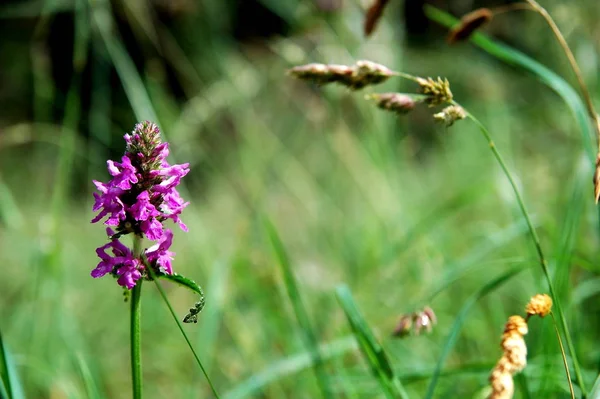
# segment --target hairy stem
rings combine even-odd
[[[498,151],[488,131],[480,121],[466,110],[467,117],[473,121],[478,126],[480,131],[488,143],[490,148],[495,158],[509,182],[517,201],[519,207],[526,221],[532,241],[536,250],[541,268],[547,281],[551,297],[552,297],[556,308],[556,312],[562,328],[571,356],[578,384],[583,394],[584,399],[586,395],[585,386],[579,364],[568,328],[568,326],[560,305],[559,299],[556,294],[549,271],[547,262],[542,249],[539,238],[526,208],[522,197],[514,179],[502,157]],[[566,354],[562,352],[563,361],[567,363]],[[558,324],[553,317],[554,326],[558,329]]]

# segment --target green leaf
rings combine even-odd
[[[338,301],[342,307],[361,350],[371,369],[387,398],[399,398],[408,399],[408,395],[404,389],[396,375],[382,346],[377,340],[359,310],[355,303],[351,293],[347,286],[343,285],[337,288],[336,293]]]
[[[186,315],[183,320],[184,323],[197,323],[198,319],[197,316],[203,309],[206,303],[205,295],[201,287],[196,283],[194,281],[176,273],[170,274],[172,275],[164,274],[159,275],[159,277],[164,278],[170,281],[180,285],[189,289],[200,295],[200,298],[189,311]]]
[[[193,291],[198,294],[202,297],[204,297],[204,293],[201,287],[197,283],[190,279],[186,278],[186,277],[176,273],[171,274],[173,275],[162,274],[157,277],[163,278],[192,290]]]

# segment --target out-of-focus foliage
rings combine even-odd
[[[530,296],[547,290],[511,190],[474,126],[460,120],[447,130],[434,123],[427,108],[400,117],[377,109],[363,94],[391,91],[414,91],[416,85],[396,79],[355,94],[339,86],[318,88],[285,76],[290,67],[311,62],[350,64],[364,58],[416,75],[449,78],[455,98],[484,122],[517,178],[542,240],[590,389],[598,374],[599,317],[598,213],[591,199],[591,167],[574,118],[559,96],[523,70],[505,64],[470,44],[446,45],[446,31],[418,13],[414,2],[390,1],[374,33],[367,40],[362,34],[364,13],[370,3],[347,0],[245,1],[110,1],[3,1],[0,11],[0,328],[19,379],[15,383],[27,397],[129,397],[128,307],[112,281],[92,279],[88,274],[98,261],[93,251],[106,237],[101,227],[91,225],[92,179],[106,179],[106,159],[117,159],[123,151],[122,137],[140,119],[152,119],[162,127],[174,161],[191,163],[183,195],[192,202],[182,216],[191,233],[176,233],[174,269],[202,284],[207,302],[197,324],[185,327],[223,397],[318,397],[320,392],[286,286],[263,224],[265,216],[273,222],[285,247],[335,397],[374,397],[382,392],[351,336],[351,329],[335,295],[337,285],[347,284],[366,322],[386,351],[395,375],[410,398],[423,397],[441,355],[447,356],[436,387],[436,397],[475,397],[484,393],[489,372],[500,354],[499,339],[506,317],[520,312]],[[210,391],[156,290],[148,283],[141,298],[145,397],[207,397]],[[574,77],[546,25],[536,14],[519,12],[498,16],[483,31],[533,57],[574,84]],[[551,322],[532,320],[528,336],[529,364],[517,389],[519,397],[563,397],[568,390]],[[543,1],[564,32],[593,94],[598,93],[598,1]],[[399,316],[428,306],[436,310],[438,322],[432,333],[397,339],[390,338]],[[196,298],[189,292],[165,283],[169,298],[182,317]],[[458,17],[486,3],[441,1]],[[518,266],[527,269],[479,298],[477,293]],[[444,353],[448,336],[455,340],[452,352]]]

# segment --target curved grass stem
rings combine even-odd
[[[514,179],[501,155],[497,149],[493,141],[489,132],[481,122],[466,110],[466,116],[475,123],[486,140],[495,158],[509,182],[513,191],[519,207],[524,217],[528,227],[532,241],[536,250],[541,268],[548,284],[549,290],[554,302],[558,318],[560,322],[571,357],[577,381],[582,393],[584,399],[586,397],[586,393],[584,381],[565,317],[562,311],[560,303],[555,291],[549,271],[547,261],[544,255],[537,233],[527,210],[520,192]],[[553,321],[555,328],[559,331],[558,324],[553,316]],[[567,363],[566,354],[562,351],[563,362]],[[558,334],[559,342],[562,346],[560,339],[560,334]],[[569,377],[569,385],[571,381]]]
[[[553,321],[554,326],[561,352],[566,373],[570,391],[571,397],[573,399],[575,399],[575,395],[573,386],[571,381],[571,377],[567,361],[566,360],[566,356],[563,345],[559,330],[558,330],[556,321],[553,313],[551,311],[550,315],[551,314]]]
[[[535,0],[526,0],[536,12],[542,16],[551,29],[564,52],[576,77],[589,112],[591,118],[597,134],[598,150],[600,154],[600,119],[595,109],[591,95],[583,78],[583,75],[573,54],[569,46],[557,25],[549,13]]]

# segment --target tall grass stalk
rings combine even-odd
[[[582,374],[565,318],[549,272],[547,260],[542,249],[540,241],[515,180],[494,143],[489,132],[481,122],[465,109],[467,117],[477,125],[484,138],[488,143],[489,147],[502,170],[505,176],[509,182],[521,211],[527,224],[538,258],[538,260],[548,284],[549,290],[555,305],[557,315],[560,321],[571,356],[578,384],[583,393],[585,399],[585,389]],[[560,351],[565,365],[569,386],[573,389],[569,374],[565,351]],[[563,346],[559,329],[555,318],[553,316],[553,322],[555,326],[557,338],[560,346]]]

